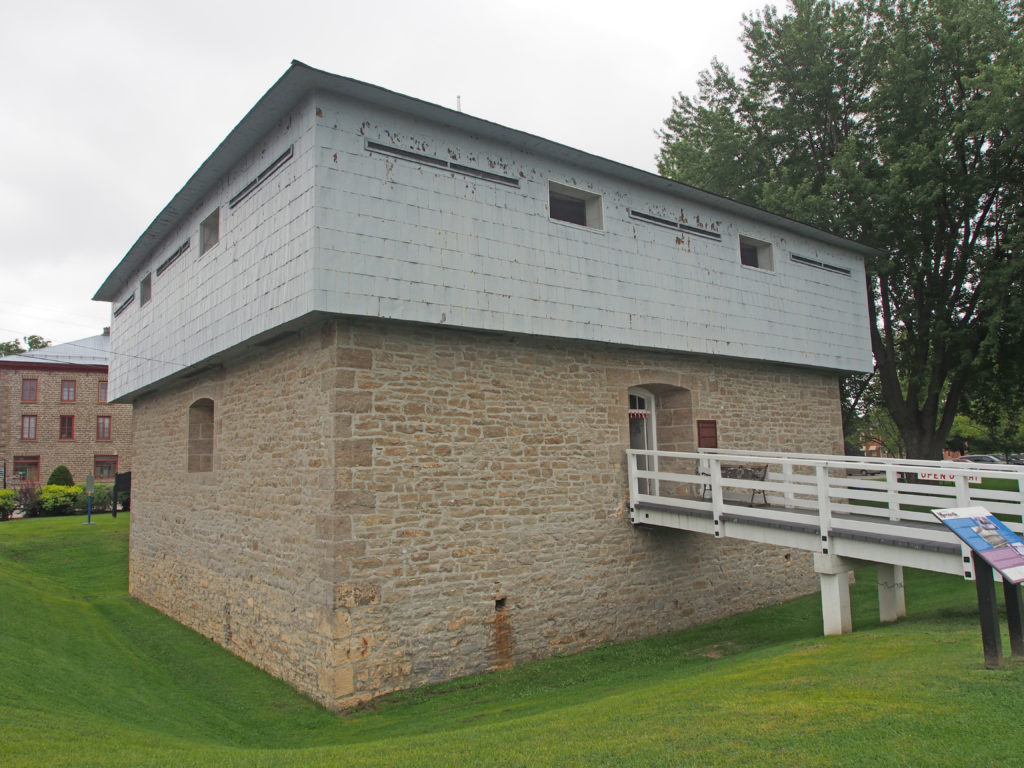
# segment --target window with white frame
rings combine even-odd
[[[773,271],[772,247],[770,243],[745,236],[739,235],[740,259],[742,265],[767,271]]]
[[[551,219],[596,229],[603,229],[602,199],[601,195],[549,181],[549,214]]]
[[[219,206],[200,223],[200,255],[204,254],[219,242]]]

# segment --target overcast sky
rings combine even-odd
[[[741,16],[769,4],[764,0],[673,1],[453,0],[372,2],[291,0],[202,1],[8,0],[0,20],[0,307],[0,341],[37,333],[57,344],[97,334],[109,323],[110,304],[90,300],[104,279],[169,200],[295,58],[311,66],[453,108],[460,96],[463,112],[654,172],[657,135],[677,92],[695,93],[698,74],[716,55],[736,70],[742,65]]]

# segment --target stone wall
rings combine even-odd
[[[695,419],[716,419],[721,447],[834,452],[842,448],[836,376],[808,370],[615,348],[611,346],[340,318],[307,330],[199,377],[146,396],[136,403],[137,430],[130,589],[136,595],[332,707],[343,707],[382,693],[594,646],[691,626],[816,589],[808,555],[673,531],[634,529],[628,521],[624,450],[628,445],[628,388],[643,385],[666,404],[666,426],[675,448],[692,444]],[[189,472],[186,461],[189,406],[206,397],[214,402],[213,471]]]

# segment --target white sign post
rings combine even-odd
[[[88,497],[88,513],[86,525],[92,525],[91,516],[94,488],[94,477],[91,473],[87,475],[86,482],[86,490]]]

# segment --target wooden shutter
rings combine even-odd
[[[698,448],[718,448],[717,429],[717,422],[714,420],[697,420],[697,428]]]

